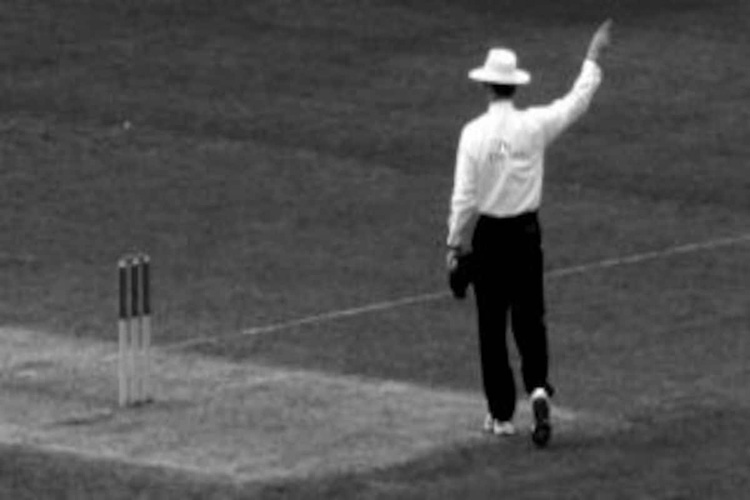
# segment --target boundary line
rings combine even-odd
[[[321,323],[374,312],[393,309],[409,305],[426,303],[450,297],[450,291],[444,291],[421,294],[397,299],[372,303],[357,307],[331,311],[296,319],[278,322],[262,326],[248,328],[234,334],[211,337],[199,337],[160,346],[163,351],[179,350],[199,345],[212,344],[237,338],[263,335],[302,326]],[[680,245],[663,249],[639,253],[550,270],[544,274],[549,279],[559,278],[648,261],[684,254],[730,246],[743,243],[750,243],[750,233],[742,235]]]

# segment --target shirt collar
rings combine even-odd
[[[489,105],[488,111],[492,113],[502,112],[510,109],[514,109],[514,104],[512,100],[508,99],[503,99],[497,100],[492,101]]]

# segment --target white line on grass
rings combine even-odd
[[[640,253],[621,257],[617,257],[575,266],[553,270],[546,273],[547,277],[560,277],[575,274],[581,274],[586,272],[642,262],[681,254],[697,252],[703,250],[709,250],[733,245],[741,243],[750,242],[750,234],[746,234],[738,236],[676,246],[661,250]]]
[[[389,310],[408,305],[425,303],[450,297],[450,291],[442,291],[411,296],[398,299],[373,303],[357,307],[332,311],[291,320],[245,329],[235,334],[210,337],[199,337],[162,346],[163,350],[177,350],[195,346],[215,343],[227,340],[250,336],[257,336],[307,325],[317,324],[378,311]],[[718,248],[750,242],[750,233],[742,235],[680,245],[663,249],[601,260],[574,266],[550,270],[545,273],[547,278],[551,279],[643,262],[677,255]]]
[[[394,300],[379,302],[349,309],[337,310],[292,320],[261,326],[248,328],[236,334],[217,337],[199,337],[180,342],[165,345],[164,349],[180,349],[197,345],[213,343],[223,340],[245,336],[254,336],[311,324],[318,324],[326,321],[335,320],[377,311],[392,309],[411,304],[425,303],[448,296],[449,292],[443,291],[412,296]]]

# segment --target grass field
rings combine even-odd
[[[457,498],[744,498],[750,484],[750,371],[745,364],[750,354],[750,184],[747,103],[750,6],[740,0],[653,0],[489,1],[303,0],[0,0],[1,68],[0,141],[0,327],[39,331],[65,341],[113,342],[117,259],[131,249],[147,250],[154,261],[156,343],[169,350],[226,362],[314,372],[330,376],[401,382],[439,391],[479,391],[473,306],[443,298],[255,335],[240,335],[254,327],[444,290],[443,244],[457,134],[463,122],[484,110],[483,94],[466,79],[466,70],[481,63],[489,44],[510,44],[534,75],[534,84],[520,96],[521,104],[546,102],[567,90],[578,69],[590,35],[602,18],[615,17],[614,45],[602,60],[606,79],[588,115],[549,152],[543,213],[553,380],[562,406],[619,422],[605,428],[580,424],[560,433],[550,450],[535,453],[525,439],[455,443],[395,465],[329,474],[242,482],[57,454],[22,444],[0,445],[0,498]],[[664,252],[642,260],[566,274],[562,269],[650,252]],[[183,349],[174,347],[198,338],[218,339]],[[673,253],[687,243],[708,243],[705,248]]]

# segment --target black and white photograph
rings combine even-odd
[[[564,499],[750,499],[750,0],[0,0],[0,500]]]

